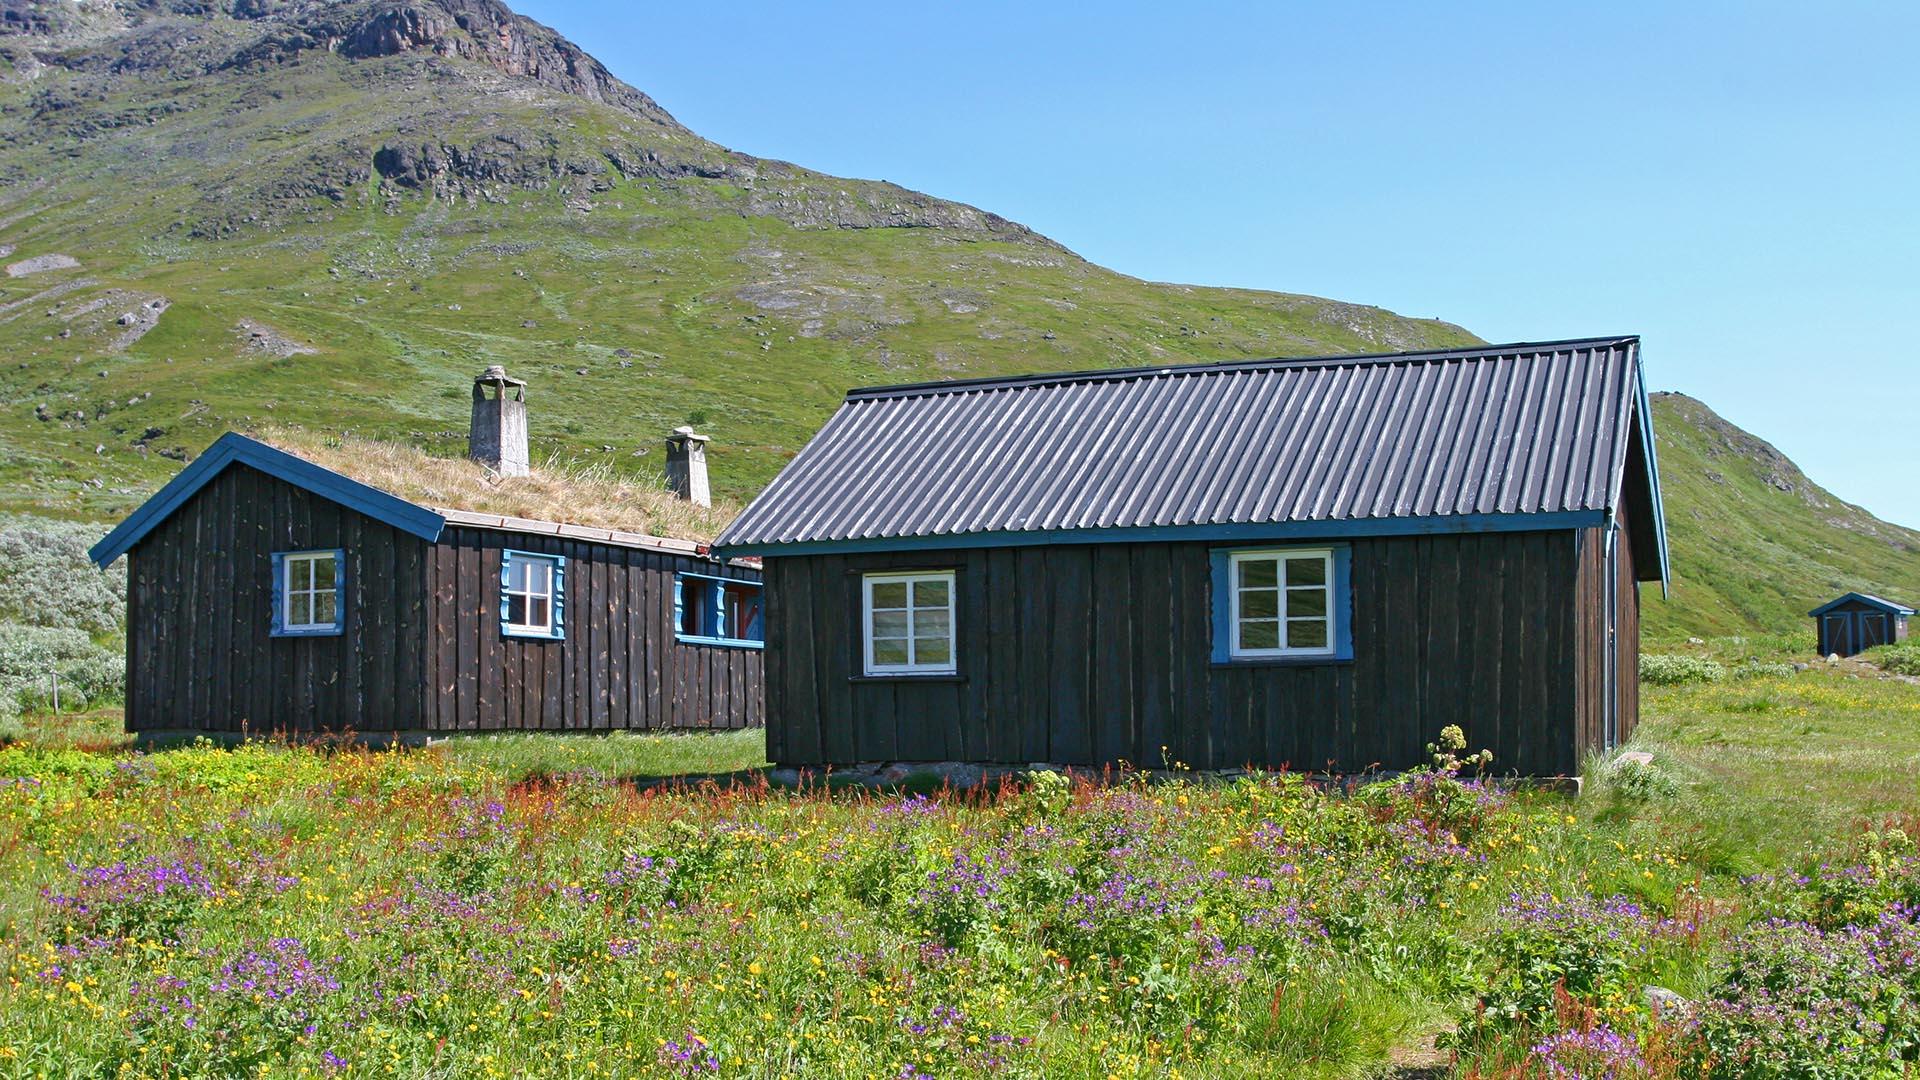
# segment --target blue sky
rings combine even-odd
[[[1689,392],[1791,455],[1818,483],[1888,519],[1920,527],[1920,93],[1920,5],[1531,5],[1330,4],[1324,6],[1113,4],[1088,12],[1020,3],[639,5],[611,0],[518,0],[515,8],[561,30],[700,134],[737,149],[848,176],[880,178],[984,207],[1038,229],[1098,263],[1148,279],[1305,292],[1451,320],[1495,342],[1640,332],[1653,388]]]

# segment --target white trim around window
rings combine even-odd
[[[957,673],[957,639],[955,625],[956,574],[952,570],[865,574],[862,580],[862,634],[863,672],[868,676],[952,675]]]
[[[503,635],[516,638],[563,639],[565,604],[565,557],[513,550],[502,552],[500,619]]]
[[[1330,548],[1292,548],[1286,549],[1233,551],[1229,557],[1230,654],[1233,659],[1328,656],[1335,654],[1338,639],[1335,624],[1336,572],[1334,551]]]
[[[345,560],[343,551],[338,549],[272,553],[273,590],[273,618],[270,632],[274,636],[313,636],[339,634],[343,626]]]

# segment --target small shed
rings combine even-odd
[[[368,738],[409,740],[465,731],[574,731],[742,728],[762,723],[761,572],[755,559],[718,560],[700,543],[580,524],[421,505],[241,434],[225,434],[93,548],[91,555],[102,567],[124,554],[129,560],[127,730],[149,736],[349,732]],[[485,403],[490,419],[502,410],[505,382]],[[503,455],[525,466],[524,434]],[[475,447],[498,472],[498,442]],[[476,430],[483,409],[476,389]]]
[[[1618,745],[1636,725],[1640,583],[1667,581],[1667,556],[1653,430],[1635,336],[1390,354],[1243,361],[967,380],[854,390],[822,430],[716,541],[716,551],[761,557],[767,574],[768,756],[787,766],[945,761],[1297,769],[1345,772],[1417,766],[1440,728],[1455,723],[1505,771],[1548,776],[1576,773],[1583,754]]]
[[[1815,620],[1819,655],[1851,656],[1875,646],[1899,642],[1908,639],[1908,622],[1915,609],[1871,594],[1849,592],[1809,612]]]

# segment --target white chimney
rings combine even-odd
[[[526,476],[530,474],[527,415],[524,392],[525,382],[508,377],[502,365],[490,365],[474,380],[468,457],[504,476]]]
[[[667,453],[666,471],[668,487],[674,494],[699,506],[706,507],[712,505],[706,460],[706,445],[710,440],[708,436],[696,434],[691,426],[680,426],[666,439]]]

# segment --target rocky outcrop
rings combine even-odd
[[[675,131],[686,131],[650,97],[614,77],[593,57],[548,27],[518,15],[497,0],[117,0],[81,4],[72,0],[0,0],[0,34],[43,39],[38,59],[74,70],[161,73],[178,76],[289,61],[310,50],[324,50],[352,59],[371,59],[415,51],[487,65],[502,74],[623,110]]]
[[[624,180],[666,181],[677,188],[672,198],[700,213],[772,218],[810,229],[935,229],[961,236],[1010,240],[1060,251],[1051,241],[989,212],[879,182],[841,179],[732,151],[700,138],[569,40],[493,0],[0,0],[0,54],[25,56],[55,72],[24,95],[23,125],[0,128],[0,147],[81,142],[101,147],[94,156],[143,170],[147,154],[198,155],[241,163],[198,194],[174,228],[190,238],[217,238],[321,213],[363,194],[369,177],[390,212],[412,197],[499,203],[515,190],[553,191],[581,212]],[[300,65],[329,65],[346,101],[337,115],[285,107],[286,86],[305,83],[281,75]],[[277,114],[268,144],[250,147],[226,139],[252,120]],[[193,89],[152,97],[138,91],[145,82]],[[231,123],[205,124],[210,108],[220,108]],[[185,139],[170,134],[172,124],[193,132]]]

